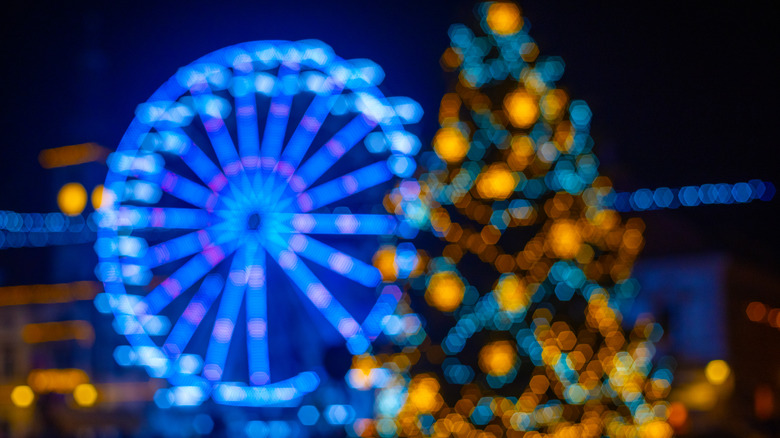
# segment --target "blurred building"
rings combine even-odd
[[[780,330],[778,290],[780,278],[776,273],[723,253],[702,253],[643,259],[636,265],[635,276],[641,285],[641,290],[626,316],[630,320],[642,313],[652,313],[666,330],[664,338],[657,344],[659,356],[672,356],[677,363],[673,387],[668,398],[671,404],[670,421],[680,436],[747,436],[749,430],[762,436],[770,436],[777,425],[777,398],[780,382]]]

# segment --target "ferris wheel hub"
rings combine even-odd
[[[259,229],[262,223],[262,218],[260,214],[256,212],[249,215],[247,221],[247,229],[250,230],[254,231]]]

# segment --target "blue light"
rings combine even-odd
[[[336,425],[342,425],[350,423],[354,420],[355,414],[354,407],[347,405],[329,405],[324,412],[324,417],[328,423]]]
[[[302,424],[309,426],[313,425],[319,420],[320,414],[316,407],[309,405],[305,405],[300,408],[297,415]]]
[[[620,192],[604,199],[606,207],[613,208],[620,212],[652,210],[664,208],[691,207],[701,205],[744,203],[755,201],[768,201],[773,198],[776,190],[773,183],[759,180],[752,180],[748,182],[740,182],[733,184],[704,184],[700,186],[686,186],[679,188],[640,189],[634,192]]]

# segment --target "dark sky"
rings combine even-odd
[[[40,149],[94,140],[113,149],[130,121],[135,107],[179,67],[219,47],[248,40],[317,38],[329,43],[342,58],[371,58],[385,68],[387,94],[412,96],[428,111],[419,129],[425,144],[436,129],[437,103],[450,78],[440,71],[437,59],[448,43],[447,28],[453,22],[473,23],[472,2],[433,0],[397,1],[307,1],[251,2],[194,0],[177,2],[157,0],[37,4],[17,2],[0,13],[2,116],[0,120],[0,209],[43,212],[56,210],[55,189],[65,176],[40,169],[36,158]],[[568,64],[561,83],[574,99],[585,99],[594,111],[593,134],[604,172],[613,177],[618,190],[764,179],[777,183],[778,112],[777,67],[778,16],[770,2],[709,2],[696,6],[691,2],[640,1],[622,2],[577,2],[534,0],[521,3],[543,55],[561,55]],[[776,231],[777,201],[762,204],[699,207],[684,211],[644,213],[646,220],[665,236],[671,228],[694,239],[648,245],[649,252],[656,253],[725,249],[774,263],[780,232]]]

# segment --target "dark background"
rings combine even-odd
[[[251,2],[194,0],[185,2],[154,1],[78,2],[15,2],[0,12],[0,66],[0,209],[33,212],[56,211],[56,191],[63,178],[39,166],[36,156],[41,149],[91,141],[114,148],[133,116],[133,110],[182,65],[223,46],[249,40],[317,38],[329,43],[342,58],[369,58],[379,63],[386,71],[385,90],[388,95],[407,95],[419,101],[427,112],[418,129],[425,145],[437,128],[438,101],[452,78],[439,68],[438,58],[448,44],[447,29],[452,22],[474,23],[473,2],[433,0],[399,1],[261,1]],[[560,83],[574,99],[585,99],[594,111],[592,131],[603,172],[613,178],[617,191],[708,183],[732,183],[757,178],[777,183],[778,108],[777,67],[778,16],[771,2],[627,2],[575,2],[536,0],[520,3],[543,55],[559,55],[566,61],[566,72]],[[723,250],[744,256],[773,269],[777,266],[780,235],[776,228],[777,201],[744,205],[711,206],[641,213],[648,224],[646,255]],[[96,166],[91,177],[100,182],[103,170]]]

